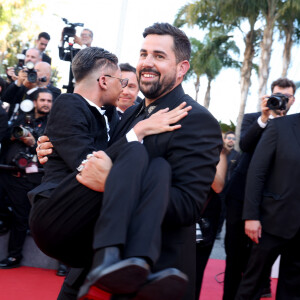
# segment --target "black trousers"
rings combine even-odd
[[[245,233],[244,228],[244,221],[240,220],[235,220],[234,222],[230,222],[228,219],[226,222],[225,249],[226,255],[226,264],[224,280],[224,287],[223,300],[233,300],[235,297],[240,283],[242,278],[242,275],[246,268],[250,253],[252,242]]]
[[[29,182],[26,177],[16,177],[8,173],[1,173],[0,176],[1,187],[2,187],[9,198],[12,209],[11,229],[9,238],[8,247],[8,256],[18,258],[22,258],[22,251],[26,236],[28,228],[29,228],[28,221],[31,206],[27,196],[27,193],[36,186],[36,184]]]
[[[95,250],[105,247],[118,245],[123,251],[123,258],[135,256],[145,257],[154,263],[158,259],[161,243],[161,225],[168,205],[171,173],[168,163],[163,158],[157,158],[149,161],[148,154],[143,145],[134,142],[125,144],[115,161],[106,182],[105,193],[99,193],[91,190],[77,182],[75,173],[66,178],[53,192],[50,199],[40,198],[34,203],[30,218],[30,226],[32,235],[40,249],[48,255],[55,258],[72,267],[85,268],[90,266]]]
[[[300,229],[292,239],[286,239],[272,235],[263,231],[259,244],[253,244],[249,261],[244,275],[237,293],[236,300],[245,299],[253,300],[260,299],[261,289],[261,281],[269,275],[270,269],[279,254],[281,254],[280,269],[276,297],[277,300],[300,300]]]

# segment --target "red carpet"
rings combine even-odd
[[[223,283],[219,283],[215,280],[222,282],[224,278],[224,274],[219,274],[224,272],[225,268],[225,261],[216,259],[210,259],[205,270],[201,293],[200,300],[221,300],[223,293]],[[265,299],[274,300],[275,298],[276,289],[277,283],[277,279],[272,279],[272,287],[271,285],[272,293],[273,298],[260,298]]]
[[[59,277],[55,275],[55,270],[49,270],[26,267],[22,267],[20,268],[5,270],[0,270],[0,300],[54,300],[56,299],[64,279],[63,277]],[[215,278],[218,273],[224,272],[225,266],[225,261],[222,260],[210,259],[207,266],[202,287],[201,300],[221,300],[222,296],[223,284],[216,281]],[[272,290],[273,298],[267,298],[270,299],[275,299],[275,293],[277,280],[273,279],[272,282]],[[223,281],[223,274],[217,276],[218,281]],[[103,296],[103,300],[107,300],[107,296]]]

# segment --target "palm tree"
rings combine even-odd
[[[285,40],[284,44],[283,57],[283,64],[281,77],[286,77],[288,69],[290,65],[291,56],[291,52],[292,46],[295,41],[299,43],[300,39],[300,32],[299,28],[300,24],[300,2],[297,0],[288,0],[283,7],[279,19],[278,17],[278,22],[277,26],[280,32],[281,38]]]
[[[232,36],[226,35],[218,30],[212,34],[207,35],[204,40],[204,46],[199,56],[199,63],[203,65],[204,68],[204,72],[207,77],[208,81],[206,92],[204,100],[204,105],[207,109],[210,103],[210,99],[211,83],[217,76],[224,67],[229,67],[240,68],[240,63],[231,57],[230,53],[239,54],[239,50],[234,41],[230,40]]]
[[[203,29],[224,28],[229,32],[232,30],[237,29],[241,30],[244,36],[245,47],[244,56],[241,69],[241,82],[240,87],[241,93],[240,108],[237,122],[236,133],[237,140],[236,144],[237,150],[239,143],[241,126],[249,90],[251,83],[251,74],[253,67],[253,60],[256,50],[258,41],[260,37],[260,31],[255,29],[255,26],[258,20],[260,10],[261,0],[210,0],[202,1],[200,0],[182,7],[177,14],[174,23],[178,27],[185,25],[192,26],[196,25]],[[243,32],[240,26],[242,22],[248,23],[249,31],[246,33]]]
[[[200,87],[200,77],[204,74],[204,70],[202,64],[198,62],[200,62],[199,56],[204,46],[200,41],[194,38],[190,38],[191,46],[190,68],[187,73],[185,77],[185,80],[189,80],[191,77],[195,77],[195,81],[194,84],[196,93],[195,96],[195,101],[198,101],[198,95]]]
[[[261,49],[258,80],[259,80],[259,87],[258,89],[259,99],[257,107],[259,111],[260,109],[261,97],[266,94],[266,88],[270,70],[269,65],[271,57],[271,53],[273,41],[273,35],[275,23],[279,15],[279,8],[281,4],[281,0],[261,0],[261,11],[266,23],[265,24],[263,32],[263,36],[260,47]]]

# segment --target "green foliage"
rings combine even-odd
[[[43,0],[0,0],[0,61],[1,59],[0,70],[1,74],[5,73],[5,68],[8,66],[14,66],[17,62],[16,54],[21,53],[21,50],[29,46],[29,41],[32,41],[36,37],[40,30],[37,24],[33,24],[32,17],[35,12],[42,12],[44,8]],[[6,65],[2,63],[6,61]]]
[[[191,56],[190,63],[191,67],[187,73],[186,80],[192,77],[196,76],[198,78],[203,75],[205,75],[211,80],[215,79],[220,72],[222,68],[240,68],[241,64],[230,55],[233,54],[239,54],[239,50],[234,41],[231,40],[231,36],[224,34],[223,30],[215,30],[205,36],[203,43],[198,40],[194,38],[190,38],[192,51],[191,52]]]
[[[236,126],[230,119],[230,124],[223,123],[222,121],[219,121],[219,124],[221,128],[223,134],[224,133],[228,131],[232,131],[235,132]]]

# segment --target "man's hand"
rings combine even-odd
[[[38,145],[36,149],[37,154],[39,162],[42,164],[45,164],[48,160],[47,154],[48,155],[52,154],[53,150],[52,151],[53,146],[48,137],[46,136],[42,136],[40,137],[39,138],[37,144]]]
[[[261,120],[263,123],[267,123],[268,120],[270,115],[271,111],[267,106],[267,102],[270,96],[269,95],[265,95],[262,97],[261,106]]]
[[[35,140],[35,139],[31,133],[29,132],[28,136],[26,137],[20,138],[21,141],[27,145],[27,146],[32,147],[34,146],[36,141]]]
[[[19,86],[19,87],[21,86],[25,84],[23,83],[27,80],[27,76],[28,76],[26,71],[23,69],[21,70],[20,70],[18,75],[17,86]]]
[[[26,137],[22,137],[18,139],[27,145],[27,146],[32,147],[34,146],[36,141],[35,140],[35,139],[31,133],[29,132],[28,136]],[[12,141],[16,140],[16,138],[12,136],[11,139]]]
[[[93,190],[99,192],[104,192],[106,180],[109,173],[112,167],[112,162],[109,156],[103,151],[99,151],[97,152],[93,152],[93,156],[89,157],[88,154],[87,160],[83,161],[83,162],[80,166],[82,170],[80,172],[76,177],[76,178],[80,183]]]
[[[256,220],[246,220],[245,223],[245,232],[248,237],[253,241],[258,244],[259,242],[259,238],[261,238],[262,227],[260,221]]]
[[[74,43],[78,44],[78,45],[82,46],[82,42],[81,38],[75,35],[74,39]]]
[[[13,67],[9,67],[6,72],[8,76],[10,76],[12,79],[14,81],[18,79],[18,76],[16,75]]]
[[[134,126],[134,130],[140,142],[145,136],[162,133],[164,132],[177,130],[182,126],[179,124],[171,126],[171,125],[176,123],[182,119],[187,116],[188,112],[193,108],[191,106],[185,107],[187,102],[183,102],[173,110],[169,111],[169,108],[167,108],[160,110],[154,114],[149,118],[141,121]]]

